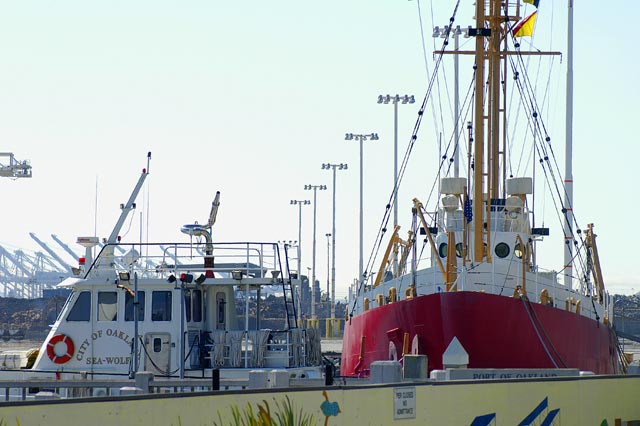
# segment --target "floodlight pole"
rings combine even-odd
[[[299,325],[301,322],[301,310],[302,288],[301,260],[301,238],[302,216],[301,212],[302,210],[302,206],[310,204],[310,200],[291,200],[290,203],[292,205],[297,205],[299,212],[299,221],[297,254],[298,256],[297,262],[298,288],[298,296],[297,305],[298,311],[297,315]]]
[[[317,190],[325,190],[327,189],[326,185],[305,185],[304,188],[306,190],[313,190],[314,194],[313,201],[313,240],[312,263],[312,267],[311,298],[311,318],[315,320],[316,318],[316,293],[315,289],[316,275],[316,223],[317,201]]]
[[[393,96],[387,94],[387,95],[378,95],[378,104],[386,104],[393,103],[394,107],[394,186],[393,209],[393,219],[394,229],[398,222],[398,145],[398,103],[407,104],[411,104],[415,103],[415,99],[414,95],[404,95],[402,96],[397,94]],[[397,276],[398,268],[398,259],[394,257],[393,268],[394,277]]]
[[[360,189],[359,210],[359,269],[358,282],[360,283],[364,281],[363,272],[363,142],[369,140],[376,141],[374,140],[379,140],[378,133],[363,134],[345,133],[345,140],[349,141],[354,140],[359,142],[359,148],[360,174],[359,179]]]
[[[333,197],[332,220],[332,231],[331,235],[332,239],[332,261],[331,284],[331,318],[335,320],[335,246],[336,224],[336,170],[346,170],[349,166],[345,163],[332,164],[330,163],[322,163],[322,169],[327,170],[333,170]]]

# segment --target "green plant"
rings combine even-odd
[[[235,404],[231,406],[232,421],[227,426],[311,426],[317,424],[312,414],[305,413],[302,409],[296,412],[294,405],[287,395],[282,403],[276,401],[275,404],[276,409],[273,413],[267,400],[263,400],[263,404],[257,404],[257,412],[254,411],[254,407],[249,403],[245,409],[241,411],[239,407]],[[214,421],[214,426],[224,426],[220,412],[218,412],[219,423]]]

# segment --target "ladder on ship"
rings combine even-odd
[[[284,245],[285,260],[286,276],[283,276],[282,284],[283,288],[283,294],[285,305],[287,328],[288,329],[298,328],[296,307],[295,300],[295,296],[289,264],[289,259],[287,251],[287,244]],[[299,273],[296,278],[301,282]],[[282,265],[280,265],[280,269],[282,272]]]

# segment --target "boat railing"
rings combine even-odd
[[[288,277],[287,262],[276,243],[252,242],[225,242],[223,243],[202,244],[180,243],[154,243],[114,244],[116,250],[108,250],[109,244],[105,245],[87,271],[88,278],[92,274],[102,274],[107,271],[137,273],[139,277],[154,278],[166,278],[171,274],[187,271],[194,274],[214,273],[219,277],[230,277],[236,274],[251,278],[259,278]]]
[[[181,379],[156,377],[148,383],[145,389],[141,389],[135,379],[115,379],[77,378],[59,380],[47,379],[39,379],[0,381],[0,402],[7,402],[67,398],[105,397],[117,395],[143,393],[205,392],[216,390],[230,390],[245,389],[249,387],[249,378],[221,378],[217,384],[210,378],[189,378]]]
[[[314,329],[304,329],[274,330],[265,329],[261,330],[215,331],[210,337],[210,342],[205,345],[207,353],[206,358],[213,367],[244,368],[289,368],[319,365],[321,361],[319,336]]]
[[[540,269],[535,272],[528,273],[526,277],[527,298],[531,301],[537,303],[543,303],[559,309],[566,309],[591,319],[602,318],[603,313],[596,309],[597,304],[591,302],[592,297],[582,292],[572,288],[568,288],[557,281],[557,273],[553,271],[544,271]],[[513,268],[511,273],[492,269],[490,275],[486,271],[472,270],[459,270],[455,284],[450,287],[450,291],[480,291],[491,294],[513,296],[522,289],[522,276],[518,268]],[[397,295],[397,300],[404,300],[405,292],[412,282],[409,274],[389,281],[384,281],[376,288],[369,288],[359,296],[359,302],[363,307],[365,298],[369,299],[369,307],[375,307],[391,303],[390,291]],[[417,295],[438,293],[447,291],[441,276],[434,267],[427,270],[422,270],[418,274],[433,274],[431,279],[418,279]],[[470,280],[470,276],[485,274],[491,277],[491,282],[484,282],[479,276]],[[542,298],[543,291],[547,294],[549,298]],[[576,305],[579,300],[581,305]]]
[[[492,216],[491,223],[492,231],[505,232],[528,233],[530,230],[530,225],[532,216],[532,212],[520,212],[516,215],[510,216],[506,210],[502,209],[497,212],[492,212]],[[458,232],[463,232],[464,228],[467,223],[467,217],[465,217],[462,210],[457,210],[453,212],[445,214],[445,210],[440,209],[438,217],[442,218],[440,223],[447,231]],[[475,223],[470,222],[470,229],[474,229]]]

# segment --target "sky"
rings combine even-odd
[[[221,192],[221,204],[212,235],[219,241],[264,241],[297,240],[301,229],[302,273],[312,266],[313,206],[302,206],[302,225],[298,222],[299,209],[290,200],[313,200],[313,192],[304,190],[305,185],[327,185],[329,190],[317,192],[316,275],[323,289],[327,279],[327,233],[332,232],[332,174],[320,168],[322,163],[348,163],[348,169],[336,172],[336,294],[342,298],[358,273],[359,233],[359,143],[345,140],[345,133],[378,133],[380,140],[363,143],[364,256],[366,264],[393,185],[393,106],[377,104],[378,94],[413,94],[417,103],[399,106],[398,154],[403,157],[434,67],[433,51],[442,41],[431,37],[433,27],[446,24],[454,9],[453,1],[399,0],[330,0],[312,3],[289,0],[228,2],[210,1],[10,1],[0,0],[0,152],[9,152],[33,165],[32,179],[1,179],[2,213],[0,243],[4,248],[43,251],[28,235],[31,231],[71,263],[49,235],[54,234],[80,253],[77,236],[108,236],[147,161],[146,153],[152,151],[149,176],[128,230],[123,230],[123,241],[139,241],[139,218],[144,218],[150,241],[187,241],[179,229],[184,223],[206,222],[216,190]],[[640,15],[640,5],[629,1],[624,10],[575,2],[574,210],[581,226],[594,222],[605,281],[612,294],[640,292],[628,214],[638,210],[635,172],[640,149],[635,142],[638,107],[637,50],[632,24],[613,27],[624,16]],[[437,171],[438,145],[450,132],[438,115],[452,108],[443,91],[453,85],[451,58],[444,59],[448,80],[440,80],[441,100],[425,116],[399,195],[399,222],[407,231],[413,196],[427,201]],[[561,170],[564,159],[564,83],[566,56],[531,66],[540,91]],[[566,51],[566,1],[541,0],[534,38],[522,42],[527,49]],[[543,268],[559,270],[563,265],[561,232],[550,200],[537,207],[537,217],[551,228],[551,238],[538,248]],[[473,2],[461,2],[455,22],[463,27],[473,24]],[[470,63],[461,64],[461,73],[469,75]]]

